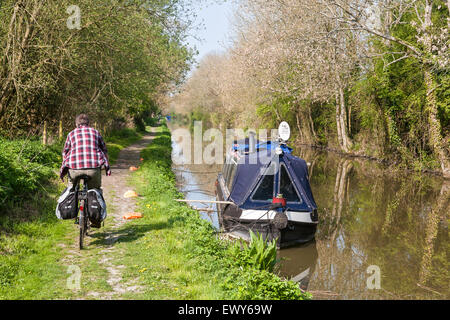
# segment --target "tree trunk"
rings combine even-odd
[[[308,120],[312,136],[313,142],[314,144],[315,142],[317,137],[314,128],[314,123],[312,119],[311,110],[309,106],[307,109],[308,116]]]
[[[434,80],[433,75],[429,69],[430,67],[426,65],[424,73],[426,89],[427,92],[426,99],[425,109],[428,115],[428,130],[430,142],[435,154],[439,160],[444,177],[450,178],[450,165],[448,156],[448,152],[444,145],[444,140],[441,135],[441,125],[437,115],[436,85]]]
[[[384,29],[384,34],[387,36],[391,36],[392,18],[392,10],[386,10],[385,16]],[[391,0],[385,0],[384,3],[384,4],[388,9],[391,5]],[[389,40],[385,39],[382,39],[384,45],[388,46],[389,44]]]
[[[341,123],[339,119],[340,117],[340,110],[339,99],[339,95],[340,94],[336,93],[336,114],[335,112],[337,131],[338,143],[341,148],[342,148],[343,144],[343,140],[341,127]]]
[[[10,50],[13,44],[14,34],[13,36],[15,23],[19,9],[20,9],[21,1],[17,1],[15,5],[10,21],[8,34],[6,46],[4,52],[2,61],[0,77],[4,79],[3,83],[1,83],[0,90],[0,119],[7,107],[7,101],[10,100],[10,95],[9,90],[11,83],[11,77],[10,64],[8,59]]]
[[[23,1],[16,1],[10,22],[6,45],[0,67],[0,78],[4,79],[0,86],[0,118],[5,112],[14,96],[17,104],[20,97],[20,93],[18,89],[17,78],[20,77],[21,68],[23,63],[23,58],[27,53],[27,46],[34,34],[34,30],[38,16],[44,2],[40,1],[34,2],[32,9],[26,7]]]
[[[301,112],[300,117],[301,121],[304,125],[303,126],[303,132],[302,136],[303,136],[306,143],[311,144],[313,143],[313,139],[309,124],[308,122],[309,122],[304,112]]]
[[[348,107],[347,118],[348,116],[347,121],[348,131],[347,131],[351,136],[351,115],[352,111],[351,104],[349,104]]]
[[[296,115],[296,122],[299,133],[300,139],[300,140],[303,144],[305,142],[302,131],[299,117],[299,113],[297,110]]]
[[[344,152],[349,152],[352,145],[352,143],[348,135],[347,130],[347,125],[346,123],[347,115],[345,103],[344,91],[341,85],[339,85],[338,90],[336,94],[336,119],[338,139],[339,144],[341,148]]]
[[[345,101],[344,92],[344,91],[341,85],[339,88],[340,104],[340,118],[339,116],[340,126],[342,131],[343,143],[344,151],[348,152],[352,145],[352,144],[348,135],[346,120],[347,118],[347,114]]]
[[[436,86],[434,76],[431,70],[432,66],[429,61],[424,61],[424,77],[426,89],[426,94],[425,111],[428,117],[428,130],[430,143],[436,156],[439,160],[444,177],[450,178],[450,164],[448,152],[441,135],[441,125],[437,115],[438,114],[437,107]],[[432,24],[431,16],[432,16],[433,1],[426,1],[425,14],[422,27],[424,31],[424,43],[427,53],[432,53],[432,35],[430,31],[430,28]]]

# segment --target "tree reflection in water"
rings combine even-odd
[[[448,182],[435,176],[407,174],[402,176],[390,172],[375,162],[352,158],[344,158],[331,153],[325,153],[309,148],[302,148],[295,153],[310,163],[309,167],[312,190],[319,208],[319,226],[314,246],[304,245],[300,247],[281,250],[279,255],[284,258],[280,266],[280,274],[298,281],[301,287],[315,294],[316,299],[445,299],[449,297],[448,250],[448,218],[450,199]],[[381,289],[368,289],[367,284],[367,268],[371,265],[379,266],[381,273]],[[302,278],[303,271],[309,269],[307,277]]]

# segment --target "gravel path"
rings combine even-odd
[[[153,128],[152,132],[145,135],[139,142],[121,150],[121,151],[115,164],[111,168],[112,173],[111,176],[102,176],[102,186],[104,195],[108,210],[108,216],[105,223],[109,226],[113,225],[113,228],[116,229],[126,222],[122,217],[125,213],[136,211],[136,198],[124,198],[123,196],[126,191],[134,189],[128,185],[128,180],[130,173],[129,169],[132,165],[136,167],[140,166],[140,152],[154,139]],[[112,233],[107,238],[108,243],[113,244],[119,238]]]
[[[111,168],[112,173],[109,177],[102,175],[102,187],[104,196],[107,206],[107,217],[105,221],[105,226],[99,230],[93,229],[91,233],[103,233],[105,244],[96,257],[98,266],[107,270],[108,274],[107,283],[112,287],[112,291],[108,292],[88,292],[86,297],[103,300],[118,299],[123,293],[132,292],[140,292],[142,288],[135,283],[124,283],[122,280],[122,271],[126,266],[114,264],[114,257],[122,254],[115,244],[120,238],[128,236],[126,233],[120,232],[120,227],[127,222],[123,217],[125,213],[137,211],[136,198],[124,198],[124,193],[129,190],[134,190],[132,186],[128,185],[128,180],[131,173],[129,169],[132,165],[136,167],[140,166],[140,152],[151,142],[154,137],[154,127],[151,133],[147,133],[140,141],[122,150],[121,151],[116,162]],[[89,244],[95,240],[87,238],[88,246],[95,246],[95,244]]]

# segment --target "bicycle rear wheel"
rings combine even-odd
[[[84,201],[82,201],[82,203],[80,206],[79,229],[80,227],[79,240],[79,246],[80,250],[83,249],[84,236],[85,236],[87,228],[87,218],[84,213]]]

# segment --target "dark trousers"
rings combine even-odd
[[[68,174],[69,179],[68,180],[68,188],[72,188],[77,178],[83,175],[86,175],[90,177],[90,179],[87,184],[88,189],[100,189],[101,187],[101,169],[99,168],[95,168],[91,169],[69,169]]]

